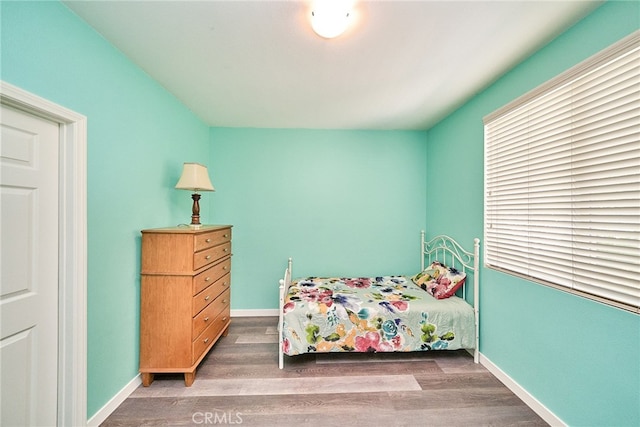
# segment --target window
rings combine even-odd
[[[495,112],[485,118],[485,264],[489,267],[607,303],[640,314],[640,30],[630,36]]]

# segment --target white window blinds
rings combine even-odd
[[[602,301],[640,314],[640,35],[639,31],[485,118],[485,262],[488,266]]]

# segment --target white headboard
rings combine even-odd
[[[450,237],[445,235],[439,235],[428,241],[425,241],[425,231],[421,231],[421,270],[425,269],[425,259],[429,265],[436,260],[466,273],[468,269],[477,273],[479,256],[479,249],[480,239],[474,238],[474,246],[472,250],[465,249],[456,241]]]
[[[475,237],[472,251],[465,249],[460,244],[450,237],[445,235],[440,235],[435,237],[428,241],[425,241],[425,230],[421,231],[421,271],[425,270],[425,259],[430,264],[434,261],[438,261],[465,273],[468,277],[471,273],[473,281],[473,304],[475,317],[476,335],[476,344],[474,354],[474,361],[478,364],[479,354],[479,282],[480,240]],[[469,282],[466,282],[462,289],[464,299],[466,300],[466,290]]]

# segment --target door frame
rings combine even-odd
[[[87,179],[86,175],[87,161],[87,118],[82,115],[0,80],[0,103],[59,124],[59,242],[58,311],[59,315],[58,338],[58,425],[85,425],[87,421],[87,378],[86,299],[87,277]]]

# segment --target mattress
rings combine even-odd
[[[311,277],[294,280],[286,293],[283,308],[283,353],[289,355],[317,352],[321,353],[336,352],[396,352],[467,349],[475,348],[475,328],[473,307],[458,296],[438,300],[413,283],[408,276],[384,276],[369,278],[321,278]]]

